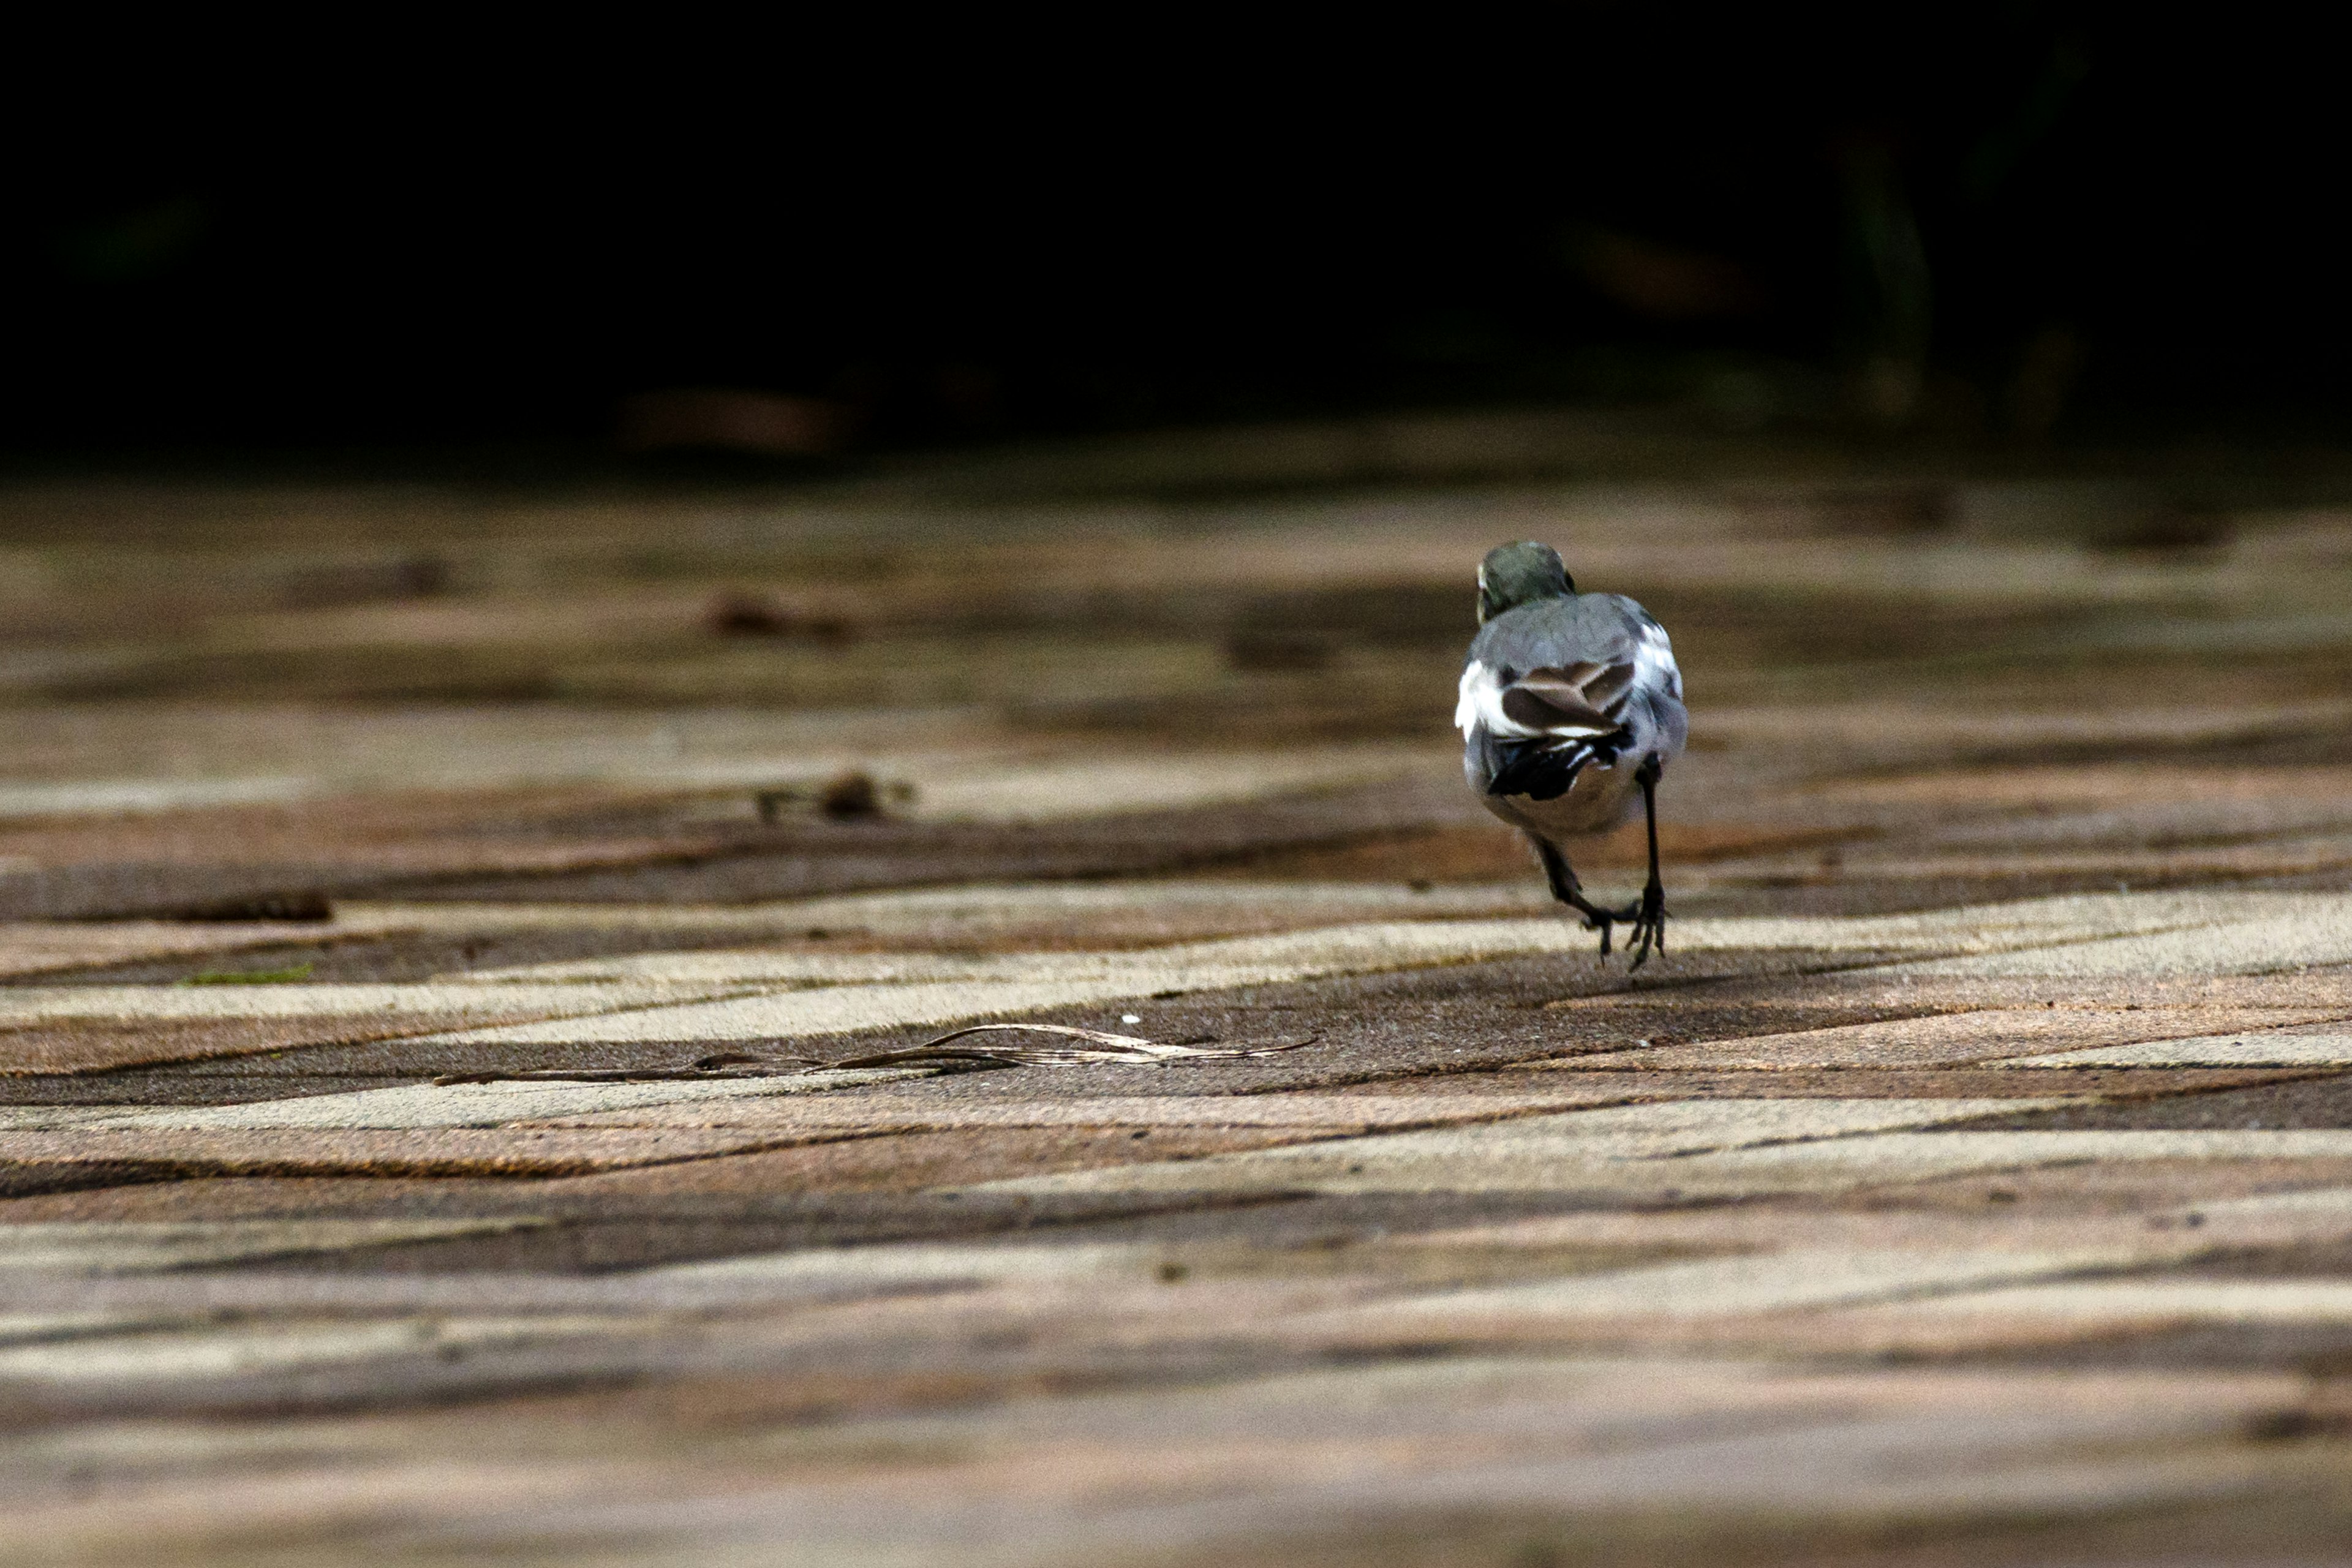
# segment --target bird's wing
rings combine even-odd
[[[1478,728],[1501,739],[1563,744],[1612,734],[1621,728],[1624,705],[1636,674],[1633,662],[1580,661],[1533,669],[1507,680],[1504,671],[1474,659],[1464,672],[1455,721],[1466,736]]]
[[[1532,731],[1560,735],[1605,733],[1616,728],[1625,695],[1633,680],[1635,668],[1630,663],[1609,664],[1583,661],[1560,667],[1531,670],[1500,690],[1499,706],[1506,717]]]

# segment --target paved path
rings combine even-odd
[[[2334,515],[2247,513],[2198,549],[2100,548],[2042,493],[1962,488],[1925,527],[1913,493],[1781,489],[1468,491],[1357,500],[994,509],[870,498],[498,502],[415,492],[18,491],[0,516],[0,1479],[3,1563],[1104,1564],[2324,1563],[2352,1535],[2352,530]],[[1479,552],[1520,535],[1554,540],[1586,584],[1635,592],[1673,627],[1694,700],[1694,749],[1666,783],[1672,950],[1634,976],[1551,913],[1522,850],[1463,796],[1444,723]],[[975,1020],[1069,1024],[1215,1054],[1154,1064],[866,1063]],[[1590,847],[1592,881],[1631,889],[1636,842]]]

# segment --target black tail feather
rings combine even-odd
[[[1563,743],[1556,741],[1519,741],[1501,742],[1496,748],[1499,763],[1486,792],[1492,796],[1523,795],[1536,801],[1551,801],[1568,793],[1587,763],[1613,764],[1622,746],[1631,742],[1630,732],[1622,729],[1605,736],[1583,738]]]

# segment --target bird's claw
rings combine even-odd
[[[1601,939],[1600,945],[1600,956],[1604,960],[1612,953],[1612,932],[1616,917],[1610,914],[1596,912],[1586,916],[1582,923],[1585,930],[1599,931]]]
[[[1627,946],[1632,959],[1628,971],[1638,970],[1652,953],[1665,952],[1665,923],[1668,917],[1664,906],[1663,888],[1654,885],[1646,889],[1640,904],[1632,915],[1632,933]]]

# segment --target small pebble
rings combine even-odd
[[[1127,1025],[1136,1025],[1141,1022],[1140,1016],[1132,1014],[1122,1014],[1120,1023]]]

